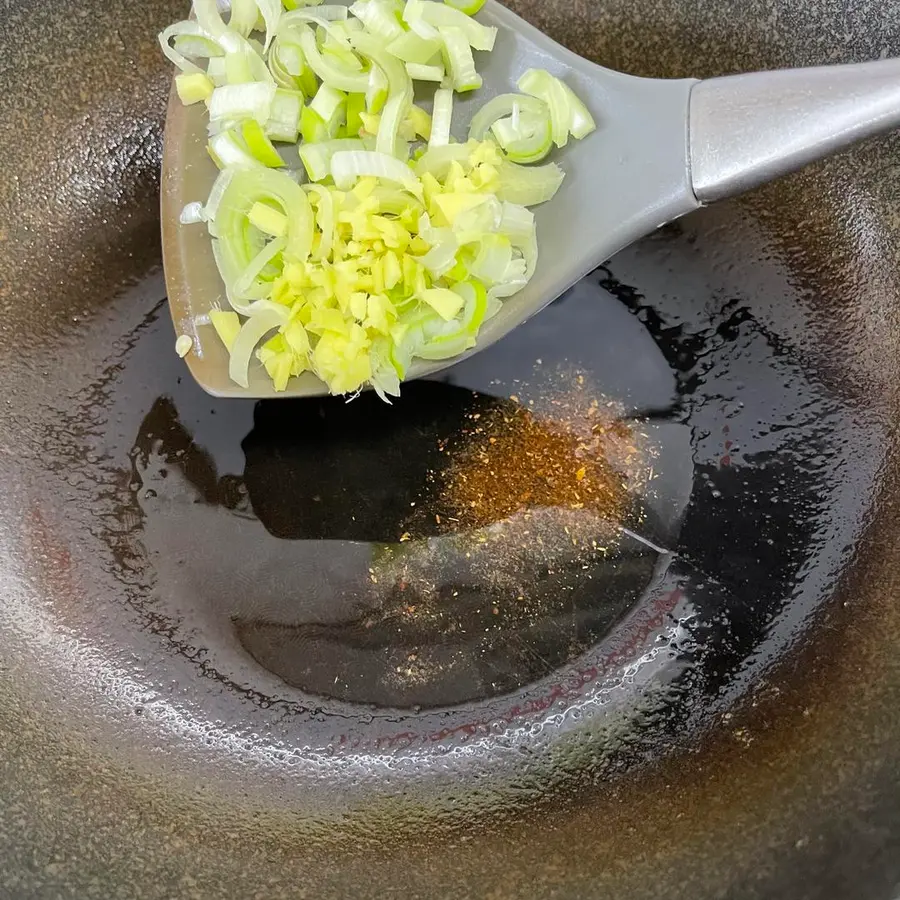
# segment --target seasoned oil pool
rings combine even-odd
[[[696,229],[716,230],[715,214],[665,231],[596,272],[496,348],[448,371],[440,381],[410,384],[390,408],[374,397],[253,403],[209,398],[195,386],[174,354],[159,273],[119,296],[66,337],[70,390],[48,400],[38,455],[23,457],[33,469],[22,518],[26,554],[54,560],[45,577],[46,604],[28,612],[52,633],[81,635],[79,644],[46,659],[66,668],[72,691],[112,691],[132,716],[118,721],[122,742],[151,739],[201,765],[258,772],[260,798],[289,803],[296,790],[316,819],[330,819],[398,785],[452,823],[452,805],[478,782],[491,783],[487,813],[511,791],[521,800],[584,770],[622,769],[689,738],[737,699],[809,626],[862,523],[883,447],[878,427],[809,372],[791,352],[790,330],[802,327],[800,308],[769,303],[786,278],[774,263],[719,268]],[[519,790],[521,754],[527,754],[529,790]],[[265,774],[280,771],[298,778],[286,787]],[[715,291],[702,278],[709,265],[717,273]]]
[[[367,394],[352,400],[271,401],[254,404],[212,403],[173,365],[168,382],[153,385],[159,395],[134,406],[146,412],[119,451],[132,460],[130,495],[121,500],[157,570],[155,616],[167,608],[179,640],[202,627],[208,671],[296,712],[331,701],[372,704],[371,715],[384,708],[443,708],[529,689],[593,652],[657,580],[669,557],[658,549],[675,541],[692,485],[690,431],[684,424],[635,419],[635,411],[673,409],[676,380],[642,324],[608,293],[586,286],[491,355],[496,365],[474,360],[438,382],[410,384],[392,407]],[[606,319],[611,353],[574,349],[566,334],[595,315]],[[163,315],[146,321],[145,365],[167,358],[171,336]],[[645,359],[644,380],[623,378],[622,359]],[[458,711],[454,716],[483,718],[486,713]]]

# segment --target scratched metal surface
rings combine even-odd
[[[900,699],[896,431],[898,388],[897,139],[872,144],[740,202],[704,212],[620,255],[508,342],[437,383],[414,387],[387,419],[370,404],[250,405],[202,396],[174,357],[159,265],[157,198],[161,122],[169,79],[154,40],[179,3],[46,5],[22,0],[0,10],[5,53],[0,98],[0,370],[6,391],[0,427],[0,893],[12,897],[412,897],[893,898],[900,884]],[[626,406],[656,411],[651,424],[674,518],[659,525],[678,562],[629,546],[567,605],[535,581],[525,614],[485,623],[472,605],[449,603],[440,622],[405,621],[386,596],[361,615],[352,593],[373,558],[358,542],[389,543],[439,436],[455,431],[479,392],[521,391],[539,354],[546,366],[575,364]],[[613,67],[646,75],[693,75],[900,53],[900,14],[879,4],[615,0],[558,5],[521,2],[516,8],[562,42]],[[391,681],[413,644],[440,656],[451,624],[464,665]]]

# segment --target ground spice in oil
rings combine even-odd
[[[438,525],[446,519],[448,530],[482,528],[507,519],[522,511],[542,509],[583,510],[610,522],[621,522],[630,508],[635,471],[643,458],[640,437],[620,418],[614,404],[601,403],[592,393],[583,376],[575,374],[564,388],[558,387],[538,402],[525,404],[515,397],[469,415],[468,423],[459,436],[440,449],[449,456],[447,468],[433,475],[444,515],[435,514]]]
[[[577,626],[597,593],[601,596],[618,575],[619,563],[607,563],[618,554],[622,524],[638,528],[642,518],[640,498],[652,477],[652,451],[638,423],[624,421],[621,407],[602,398],[587,378],[576,372],[542,373],[528,389],[531,398],[477,399],[462,430],[439,446],[445,462],[429,474],[427,485],[411,510],[400,539],[377,564],[377,585],[386,591],[380,614],[421,641],[410,644],[410,658],[393,673],[397,685],[417,687],[507,666],[539,676],[556,664],[583,652],[592,639]],[[623,572],[635,565],[625,558]],[[546,623],[561,623],[543,632]]]

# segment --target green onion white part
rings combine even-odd
[[[224,288],[222,307],[210,311],[209,320],[230,354],[230,378],[246,388],[255,357],[281,392],[292,378],[311,370],[336,394],[352,394],[371,385],[383,399],[394,396],[414,359],[449,360],[474,348],[482,325],[533,277],[538,255],[534,217],[528,207],[552,200],[565,175],[555,163],[533,166],[573,137],[580,140],[596,128],[587,108],[564,82],[544,71],[528,70],[517,83],[521,93],[496,96],[473,117],[465,144],[451,138],[454,95],[481,87],[474,53],[492,50],[498,31],[473,19],[485,0],[357,0],[350,7],[313,0],[233,0],[226,20],[214,0],[193,0],[193,19],[172,25],[159,35],[163,51],[179,70],[175,87],[183,104],[205,103],[209,116],[209,154],[221,171],[206,203],[188,203],[181,215],[182,227],[206,223]],[[430,113],[414,102],[414,82],[437,83]],[[179,337],[178,354],[190,352],[190,338]]]

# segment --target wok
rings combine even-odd
[[[414,384],[390,411],[372,401],[254,404],[202,395],[173,353],[160,266],[158,200],[161,129],[169,80],[154,34],[184,11],[178,2],[60,4],[13,0],[0,11],[5,54],[0,83],[0,299],[0,363],[6,394],[0,428],[0,836],[0,895],[7,897],[348,897],[885,898],[900,894],[900,639],[897,432],[899,141],[893,136],[662,230],[601,268],[514,336],[434,383]],[[505,561],[525,585],[524,607],[486,610],[491,596],[437,533],[407,551],[433,547],[442,592],[428,619],[387,593],[366,605],[357,590],[376,556],[382,564],[442,438],[455,434],[472,411],[532,379],[539,352],[546,368],[574,366],[632,413],[646,418],[663,480],[645,525],[666,554],[626,537],[602,570],[556,582],[528,558]],[[619,70],[650,76],[709,76],[757,68],[857,61],[900,53],[900,12],[879,2],[604,1],[571,4],[515,3],[516,10],[575,51]]]

